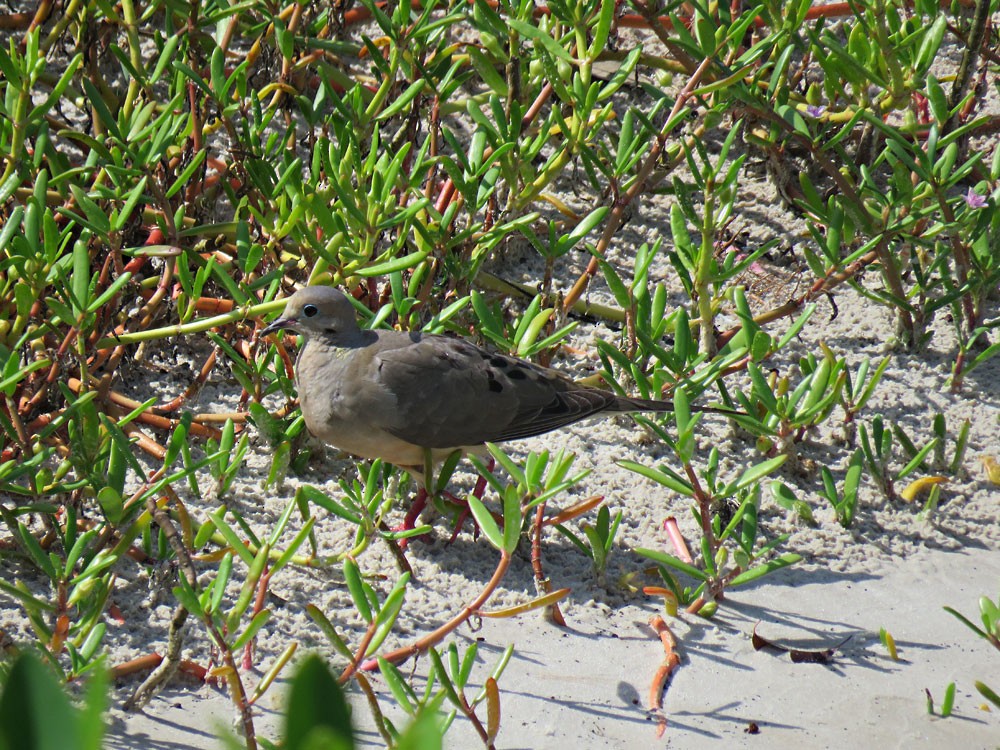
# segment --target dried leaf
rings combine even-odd
[[[850,635],[832,647],[820,650],[808,650],[788,647],[765,638],[757,633],[757,624],[753,628],[751,641],[754,649],[758,651],[768,647],[781,652],[788,652],[793,663],[812,663],[825,664],[830,662],[838,649],[844,645],[852,636]]]
[[[499,693],[497,683],[493,677],[489,677],[486,681],[485,687],[487,703],[487,725],[488,743],[491,747],[498,734],[500,726],[501,710]]]

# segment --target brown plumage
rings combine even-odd
[[[579,385],[560,373],[514,357],[490,352],[463,339],[438,335],[358,328],[354,307],[343,293],[331,287],[315,286],[302,289],[289,298],[283,315],[264,329],[263,334],[286,329],[302,334],[305,340],[296,363],[296,381],[305,422],[313,435],[347,452],[365,458],[380,458],[402,467],[422,469],[427,449],[435,463],[457,450],[480,452],[484,442],[500,442],[538,435],[597,414],[609,412],[672,411],[672,402],[620,397],[608,391]]]

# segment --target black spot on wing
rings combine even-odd
[[[503,386],[496,378],[492,371],[488,371],[487,374],[488,384],[488,388],[491,392],[498,393],[502,392],[504,390]]]

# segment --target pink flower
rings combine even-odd
[[[976,193],[972,187],[970,187],[964,197],[964,199],[969,208],[976,209],[984,208],[987,204],[987,198]]]

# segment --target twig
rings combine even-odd
[[[631,186],[614,204],[588,266],[564,298],[563,311],[571,309],[583,294],[599,267],[599,258],[603,258],[606,250],[624,220],[626,209],[640,194],[658,164],[670,130],[677,125],[676,117],[692,94],[705,72],[713,62],[713,58],[707,57],[702,61],[678,96],[676,101],[661,130],[656,136],[643,164]]]
[[[163,661],[163,657],[158,653],[154,652],[111,667],[109,672],[112,679],[120,679],[142,671],[157,668]],[[204,667],[190,660],[180,660],[178,668],[179,673],[188,674],[202,682],[209,680],[207,671]]]
[[[543,502],[537,508],[533,525],[531,555],[531,563],[537,592],[542,595],[552,593],[551,581],[544,574],[541,561],[541,534],[544,523],[544,513],[545,503]],[[557,603],[554,602],[544,608],[546,616],[558,626],[565,627],[566,623]]]
[[[657,725],[656,735],[659,739],[664,734],[667,724],[667,719],[662,710],[663,702],[663,695],[666,684],[672,673],[680,663],[680,658],[677,652],[677,640],[663,619],[658,615],[650,618],[649,625],[659,637],[664,648],[665,656],[663,661],[655,673],[650,687],[649,698],[649,711],[657,717]]]
[[[124,707],[126,711],[140,711],[174,675],[180,667],[183,641],[183,629],[189,612],[179,603],[175,608],[170,624],[165,657],[159,664],[125,702]],[[197,578],[193,563],[177,531],[165,510],[159,507],[153,497],[147,497],[146,508],[163,533],[175,554],[181,570],[189,584],[194,586]]]
[[[496,569],[490,580],[477,597],[450,620],[429,634],[418,639],[408,646],[403,647],[382,656],[389,662],[397,665],[437,644],[463,623],[476,614],[492,595],[509,568],[511,558],[507,552],[502,552]],[[370,671],[377,668],[377,661],[373,658],[362,663],[359,668],[364,671]],[[340,677],[341,684],[354,673],[354,668],[351,664]]]

